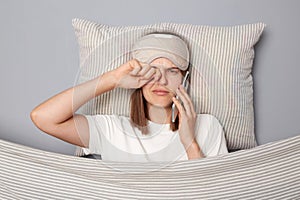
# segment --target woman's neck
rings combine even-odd
[[[163,124],[170,124],[171,120],[171,107],[168,108],[160,107],[148,104],[147,106],[148,108],[148,112],[149,120],[156,123]]]

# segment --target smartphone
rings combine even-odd
[[[185,89],[186,90],[187,90],[189,85],[188,81],[189,75],[189,71],[187,71],[183,79],[183,80],[182,84]],[[173,102],[172,107],[172,122],[174,123],[176,118],[175,116],[175,112],[176,106]],[[179,98],[177,94],[176,97],[177,100]]]

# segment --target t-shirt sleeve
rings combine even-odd
[[[86,118],[88,122],[89,130],[89,145],[87,149],[88,149],[91,154],[101,154],[102,152],[102,147],[101,143],[103,139],[102,140],[102,136],[101,132],[103,132],[105,127],[106,126],[102,126],[97,123],[97,118],[101,117],[100,116],[94,115],[84,115]],[[101,126],[101,130],[99,130],[100,128]]]
[[[205,142],[207,142],[207,150],[206,155],[207,157],[220,155],[228,153],[225,136],[224,131],[222,126],[219,122],[215,117],[211,115],[210,125],[209,126],[207,138]]]
[[[224,133],[222,125],[221,125],[217,119],[217,118],[212,115],[208,114],[200,114],[197,116],[196,129],[196,135],[197,141],[204,155],[207,157],[215,156],[228,153],[225,136]]]

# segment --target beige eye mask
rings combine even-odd
[[[189,63],[189,51],[186,43],[182,39],[175,35],[169,34],[157,33],[159,34],[150,34],[140,38],[134,45],[132,49],[132,54],[133,58],[141,62],[150,63],[157,58],[163,57],[168,59],[174,63],[178,68],[184,71],[188,69]]]

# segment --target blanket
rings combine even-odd
[[[129,163],[123,162],[110,162],[61,154],[40,150],[6,141],[0,139],[0,199],[110,199],[227,199],[300,199],[300,135],[295,137],[258,146],[252,149],[238,151],[220,156],[194,160],[170,162]]]

